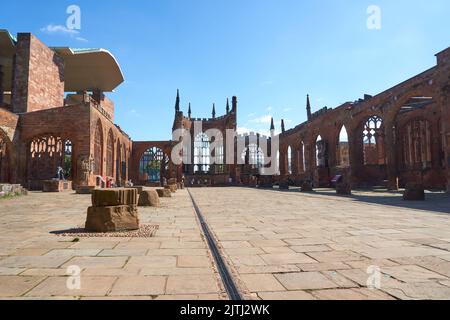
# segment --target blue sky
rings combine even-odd
[[[434,54],[450,46],[450,2],[446,0],[414,1],[398,0],[373,0],[369,1],[339,0],[161,0],[139,1],[77,1],[49,0],[45,1],[4,2],[0,14],[0,28],[8,29],[11,33],[32,32],[50,46],[68,46],[78,48],[106,48],[114,54],[122,67],[126,81],[110,97],[116,102],[116,122],[136,140],[165,140],[171,137],[176,89],[181,89],[182,110],[187,111],[187,105],[191,101],[194,117],[209,117],[215,101],[218,115],[225,112],[226,98],[236,95],[239,101],[238,124],[242,130],[268,131],[271,115],[275,118],[277,128],[284,117],[287,129],[305,121],[305,96],[310,93],[313,111],[325,106],[335,107],[346,101],[352,101],[362,97],[364,93],[376,94],[435,65]],[[79,5],[82,15],[82,29],[76,34],[50,26],[65,26],[67,18],[66,9],[71,4]],[[368,18],[367,9],[369,5],[378,5],[381,10],[381,30],[368,30],[366,23]]]

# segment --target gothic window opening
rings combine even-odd
[[[194,144],[194,173],[208,173],[210,169],[211,161],[210,146],[211,142],[209,137],[204,133],[199,133],[195,139]]]
[[[404,164],[406,169],[425,169],[430,168],[432,163],[431,142],[431,129],[428,121],[416,119],[411,121],[405,126],[403,138],[403,156]]]
[[[70,140],[66,140],[64,144],[64,160],[63,171],[64,169],[66,179],[71,179],[73,178],[72,171],[72,163],[73,145],[71,141]]]
[[[327,167],[327,156],[326,151],[327,153],[326,146],[326,142],[322,139],[321,135],[319,135],[316,140],[316,166],[319,167]]]
[[[340,132],[339,137],[337,152],[338,165],[341,167],[348,167],[350,166],[349,153],[349,144],[348,133],[345,126],[342,126],[342,128]]]
[[[289,145],[288,150],[287,156],[288,168],[288,174],[292,174],[292,149]]]
[[[115,176],[114,175],[114,170],[113,172],[114,166],[114,139],[113,135],[112,130],[110,130],[108,136],[107,143],[106,162],[106,176],[111,177]]]
[[[94,139],[94,174],[98,176],[102,176],[103,151],[103,136],[102,129],[100,123],[98,123],[95,130]]]
[[[166,174],[168,170],[169,158],[160,148],[154,147],[145,151],[140,161],[140,166],[139,170],[141,178],[139,179],[152,183],[160,183],[162,179]]]
[[[305,145],[303,141],[300,143],[299,158],[299,173],[303,173],[306,172],[306,164],[305,149]]]
[[[124,182],[126,179],[127,167],[127,163],[126,154],[125,145],[122,145],[121,150],[121,177]]]
[[[364,165],[386,165],[386,157],[384,147],[384,127],[382,119],[376,116],[373,116],[368,119],[364,126],[363,133],[363,143]]]
[[[41,180],[49,180],[57,177],[58,166],[64,170],[64,179],[70,179],[72,175],[72,162],[73,146],[71,140],[64,140],[60,137],[51,135],[35,138],[30,142],[28,162],[29,179],[34,181]]]

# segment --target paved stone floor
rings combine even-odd
[[[160,225],[160,229],[154,238],[80,238],[80,242],[72,242],[75,238],[67,237],[59,237],[49,233],[83,226],[86,218],[86,210],[90,203],[90,196],[70,194],[58,194],[32,193],[28,196],[7,200],[0,200],[0,298],[41,299],[162,299],[220,299],[224,297],[219,279],[200,231],[191,202],[186,191],[180,191],[170,199],[162,199],[162,208],[139,208],[141,223]],[[79,266],[81,270],[81,290],[70,290],[66,287],[68,266]]]
[[[404,202],[398,194],[378,192],[356,192],[353,197],[337,197],[331,191],[311,194],[301,194],[296,190],[288,192],[237,188],[233,189],[193,189],[192,193],[216,236],[240,283],[241,289],[250,292],[255,298],[268,299],[450,299],[450,198],[443,194],[431,194],[427,202]],[[367,289],[367,281],[377,268],[381,271],[380,290]]]
[[[356,192],[354,197],[338,197],[327,191],[304,195],[295,190],[286,192],[240,188],[191,189],[191,191],[217,240],[241,290],[247,298],[263,299],[450,299],[450,199],[444,195],[430,195],[427,202],[404,203],[398,195],[380,192]],[[199,227],[187,191],[179,190],[172,199],[162,199],[162,208],[140,208],[141,222],[161,225],[156,237],[148,239],[98,238],[81,238],[79,242],[72,242],[74,238],[62,238],[49,233],[83,225],[91,197],[71,194],[54,194],[32,193],[28,196],[9,200],[0,200],[0,299],[222,299],[226,297]],[[68,290],[67,285],[67,267],[74,265],[81,268],[81,290]],[[379,291],[367,288],[367,280],[376,273],[367,273],[370,266],[376,266],[381,272]]]

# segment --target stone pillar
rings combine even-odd
[[[3,80],[4,78],[3,67],[4,66],[0,65],[0,107],[3,104],[4,100],[4,91]]]
[[[398,176],[397,167],[396,144],[396,139],[394,131],[395,131],[394,124],[393,122],[387,121],[385,124],[385,141],[384,139],[385,147],[385,153],[387,162],[386,166],[388,181],[388,189],[394,191],[398,190]]]

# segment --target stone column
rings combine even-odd
[[[4,89],[3,80],[4,78],[3,67],[4,66],[0,65],[0,107],[3,103],[4,101]]]

